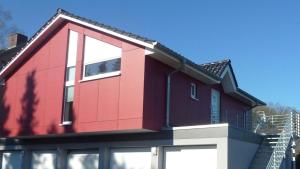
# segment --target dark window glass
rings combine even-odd
[[[73,113],[73,101],[71,102],[66,102],[65,104],[65,108],[63,116],[63,121],[72,121],[72,118],[71,117]]]
[[[66,86],[65,92],[66,90],[65,97],[64,108],[63,121],[70,121],[72,120],[71,117],[73,113],[73,105],[72,107],[73,103],[74,91],[74,86],[68,86],[67,88]]]
[[[97,75],[112,72],[121,70],[120,69],[120,63],[121,59],[119,58],[115,59],[114,59],[97,63],[89,64],[85,65],[85,77]]]

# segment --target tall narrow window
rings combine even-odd
[[[87,80],[92,79],[106,77],[112,76],[120,74],[121,54],[121,48],[112,45],[93,38],[86,36],[85,39],[84,60],[84,65],[83,80]]]
[[[220,92],[214,89],[212,89],[211,92],[211,123],[213,124],[220,123]]]
[[[197,85],[195,83],[191,83],[190,86],[190,97],[193,99],[198,100],[197,95]]]
[[[66,77],[64,93],[64,102],[63,115],[62,120],[64,125],[71,124],[72,120],[73,109],[74,91],[75,71],[76,59],[77,53],[77,49],[78,33],[73,31],[70,31],[69,34],[68,51],[67,58]]]

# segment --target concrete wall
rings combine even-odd
[[[248,169],[252,161],[259,146],[259,144],[255,143],[251,143],[234,139],[230,139],[229,137],[228,142],[228,168],[231,169]]]

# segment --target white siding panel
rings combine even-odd
[[[151,161],[152,155],[151,157],[151,152],[150,148],[121,148],[119,149],[112,149],[111,152],[110,165],[110,169],[151,169]]]
[[[78,33],[73,31],[70,31],[69,33],[68,52],[67,63],[67,67],[74,66],[76,65],[77,49]]]
[[[193,147],[166,147],[164,151],[165,163],[165,169],[185,169],[183,168],[190,169],[200,169],[198,168],[205,169],[217,169],[217,149],[215,148],[210,148],[204,147],[202,148],[198,146],[197,147],[191,146]]]

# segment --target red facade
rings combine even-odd
[[[238,100],[224,93],[223,89],[221,85],[209,85],[195,79],[183,73],[177,72],[171,78],[171,89],[170,122],[172,126],[196,125],[203,124],[211,124],[211,89],[219,90],[221,94],[220,99],[220,117],[221,122],[228,122],[235,126],[236,126],[237,121],[236,117],[240,119],[239,127],[244,128],[243,120],[244,120],[245,111],[249,110],[250,106],[245,104]],[[166,80],[167,74],[174,70],[168,66],[153,59],[146,56],[145,83],[145,100],[144,105],[146,109],[143,110],[146,112],[151,112],[156,115],[152,116],[160,120],[165,118]],[[197,86],[198,100],[192,99],[190,96],[190,84],[194,82]],[[158,121],[159,123],[164,125],[164,122]]]
[[[45,39],[15,71],[10,74],[6,79],[1,106],[1,112],[5,112],[1,120],[1,136],[8,136],[39,135],[70,133],[118,131],[159,130],[165,125],[166,95],[166,76],[173,69],[145,54],[145,48],[132,43],[94,30],[71,23],[66,23]],[[210,124],[211,88],[221,91],[221,121],[229,121],[236,118],[236,113],[242,114],[238,118],[243,118],[243,112],[249,107],[224,93],[221,85],[207,85],[182,73],[177,73],[172,76],[171,85],[171,124],[175,126],[185,125]],[[122,48],[121,65],[121,75],[82,82],[84,38],[85,35],[89,36],[113,45]],[[73,106],[74,110],[72,125],[61,125],[62,118],[66,63],[69,30],[77,31],[79,36],[77,54],[74,102]],[[198,84],[199,101],[190,98],[190,82]]]

